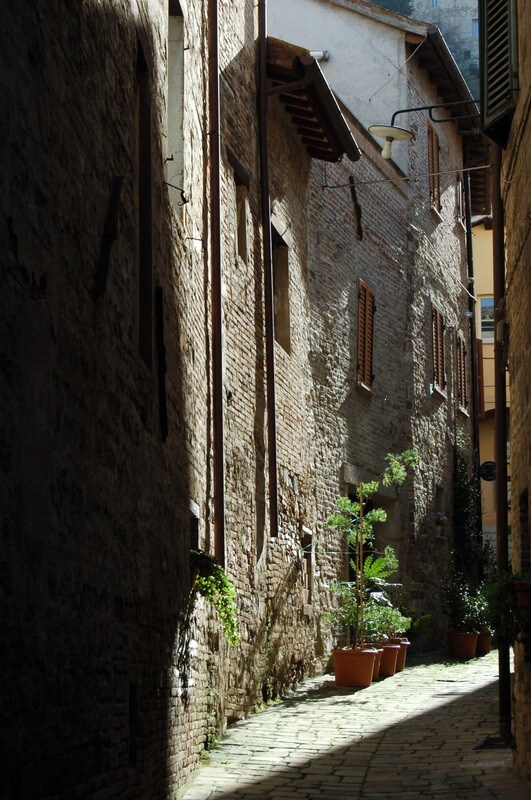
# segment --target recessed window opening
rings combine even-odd
[[[439,537],[443,535],[446,518],[445,513],[445,488],[441,485],[437,485],[435,495],[435,535]]]
[[[243,185],[236,185],[236,227],[237,249],[238,256],[247,264],[248,259],[248,193],[247,188]]]
[[[291,351],[290,330],[289,278],[289,249],[277,230],[272,226],[272,245],[274,308],[274,318],[275,340],[289,355]]]
[[[460,174],[457,179],[456,190],[456,213],[457,221],[461,223],[463,227],[466,227],[466,213],[465,194],[464,189],[463,180]]]
[[[461,334],[456,333],[456,365],[457,393],[458,405],[461,410],[467,412],[468,404],[467,375],[467,351],[465,339]]]
[[[374,380],[374,362],[373,358],[374,346],[374,318],[376,309],[375,294],[371,287],[361,279],[358,279],[357,331],[357,384],[369,389],[371,388]]]
[[[136,81],[135,186],[136,228],[136,256],[138,280],[138,340],[139,354],[151,370],[153,361],[153,308],[152,243],[152,196],[151,131],[151,77],[143,51],[139,41],[137,54]]]
[[[301,538],[301,545],[303,552],[303,587],[305,603],[310,604],[312,600],[313,568],[312,538],[313,538],[311,533],[304,533]]]
[[[184,86],[184,29],[182,12],[178,3],[174,0],[170,0],[169,7],[167,53],[167,101],[166,105],[167,121],[166,173],[168,181],[178,187],[183,188],[183,165],[184,161],[183,150]],[[180,191],[168,186],[169,197],[174,206],[181,204],[182,198]]]
[[[478,19],[473,17],[472,22],[472,34],[474,38],[478,38],[479,32]]]
[[[439,156],[440,150],[438,133],[430,122],[428,122],[427,136],[428,140],[428,161],[429,187],[430,205],[439,212],[442,208],[441,204],[440,169],[440,160]]]

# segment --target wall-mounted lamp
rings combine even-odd
[[[473,100],[470,101],[462,100],[454,102],[402,109],[393,113],[390,125],[377,124],[369,126],[368,130],[374,135],[385,140],[386,143],[382,151],[382,157],[387,160],[391,158],[391,150],[393,141],[401,141],[414,139],[413,132],[401,127],[395,126],[395,120],[398,115],[406,113],[427,110],[432,123],[454,122],[461,119],[468,119],[479,116],[479,112],[455,116],[446,117],[442,119],[437,119],[433,117],[433,109],[442,108],[449,108],[455,106],[462,106],[478,102]]]
[[[388,161],[391,157],[391,150],[393,141],[402,141],[409,140],[414,138],[414,133],[406,129],[392,125],[383,125],[377,124],[369,127],[368,129],[371,133],[379,138],[385,139],[385,144],[382,153],[382,157]]]

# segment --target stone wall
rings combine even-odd
[[[237,587],[242,648],[230,649],[210,608],[200,599],[191,602],[189,552],[197,528],[200,547],[213,550],[210,290],[206,4],[184,3],[183,207],[166,152],[167,6],[162,0],[70,3],[67,16],[63,4],[8,3],[3,10],[8,168],[2,176],[1,370],[3,553],[2,614],[7,626],[5,668],[3,794],[10,798],[121,798],[145,800],[171,796],[228,721],[238,719],[295,682],[326,667],[332,637],[323,616],[330,608],[329,585],[346,567],[342,545],[322,526],[337,497],[367,473],[380,473],[386,451],[419,446],[423,471],[399,496],[381,497],[392,513],[387,533],[403,560],[403,576],[420,608],[430,595],[449,543],[434,541],[433,484],[451,473],[452,393],[445,402],[429,394],[431,342],[425,306],[434,293],[456,326],[462,296],[456,283],[464,252],[462,232],[453,230],[451,190],[440,223],[424,207],[419,188],[358,186],[364,236],[358,241],[349,190],[323,190],[323,180],[340,183],[352,172],[359,182],[397,175],[359,128],[366,157],[355,168],[312,163],[278,102],[270,106],[271,192],[274,224],[288,248],[291,345],[289,354],[276,342],[280,536],[269,538],[264,357],[263,277],[256,107],[256,10],[251,2],[221,2],[222,212],[227,568]],[[136,68],[140,41],[150,75],[152,111],[153,286],[163,288],[169,437],[162,438],[158,350],[150,370],[139,355],[135,147]],[[355,386],[356,278],[365,276],[377,291],[375,382],[370,398]],[[247,258],[237,248],[237,192],[228,147],[247,171]],[[115,239],[107,221],[112,187],[123,176]],[[107,237],[113,241],[105,282],[96,281]],[[311,542],[313,578],[306,582],[302,543]],[[443,136],[452,165],[459,142],[450,127]],[[418,170],[426,169],[419,150]]]
[[[511,397],[511,502],[510,517],[513,567],[515,571],[529,573],[531,569],[531,546],[529,524],[529,449],[530,423],[529,400],[529,353],[531,347],[529,285],[529,265],[531,261],[531,247],[529,211],[530,203],[529,175],[531,170],[531,156],[529,110],[531,102],[531,82],[528,70],[531,28],[529,1],[524,0],[518,7],[518,40],[520,92],[507,149],[503,155],[502,178],[502,192],[505,209],[506,241],[506,291],[509,328],[509,373]],[[529,635],[527,631],[527,644],[517,643],[515,647],[514,728],[516,739],[516,766],[526,777],[531,778],[531,744],[529,740],[529,731],[531,723],[531,668]]]

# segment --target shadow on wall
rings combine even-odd
[[[135,260],[134,164],[137,33],[132,20],[119,15],[120,4],[67,2],[60,12],[33,1],[21,4],[10,0],[3,7],[5,166],[2,177],[0,232],[2,241],[0,319],[1,418],[2,516],[1,614],[5,624],[1,707],[4,748],[0,773],[0,796],[12,800],[124,797],[141,800],[167,797],[177,755],[168,743],[183,744],[186,731],[179,730],[174,688],[188,671],[186,638],[189,567],[187,421],[179,331],[182,296],[175,288],[163,184],[160,129],[153,129],[153,284],[163,287],[168,371],[166,383],[170,436],[161,442],[156,353],[151,372],[138,355],[136,329],[138,291]],[[106,285],[99,298],[94,296],[94,284],[112,185],[119,175],[124,178]]]

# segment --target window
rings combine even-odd
[[[273,251],[272,255],[273,267],[274,316],[275,341],[289,354],[291,350],[290,345],[290,317],[289,294],[289,249],[274,227],[272,227],[272,241]]]
[[[136,240],[136,257],[138,281],[138,343],[139,353],[148,368],[152,369],[153,353],[153,297],[152,274],[152,196],[151,131],[151,99],[150,74],[141,44],[138,42],[136,74],[135,174]]]
[[[441,485],[436,485],[435,498],[435,534],[438,539],[444,535],[444,526],[446,521],[445,508],[445,488]]]
[[[467,353],[466,344],[465,340],[461,334],[456,333],[456,371],[457,393],[458,405],[461,410],[467,412],[468,403],[467,386],[467,363],[466,359]]]
[[[480,313],[481,335],[483,342],[494,342],[494,298],[490,296],[480,298]]]
[[[431,8],[438,8],[438,0],[431,0]]]
[[[235,194],[236,222],[236,247],[238,255],[246,264],[248,260],[248,193],[250,182],[250,176],[248,171],[244,166],[230,147],[227,147],[227,158],[233,170],[236,190]]]
[[[441,198],[439,169],[439,137],[433,126],[428,121],[428,162],[429,184],[430,205],[439,212],[441,209]]]
[[[517,24],[516,6],[518,0],[480,0],[479,5],[480,19],[479,23],[480,77],[482,101],[481,106],[482,123],[485,133],[502,147],[506,147],[517,98],[518,80]]]
[[[308,529],[304,527],[301,539],[301,545],[303,553],[302,572],[303,570],[303,590],[304,602],[309,605],[312,601],[313,566],[312,549],[312,532]]]
[[[357,383],[369,389],[371,388],[374,379],[373,368],[374,315],[376,310],[375,299],[375,293],[363,280],[359,279],[358,284],[358,307],[357,330]]]
[[[484,373],[483,362],[483,344],[482,340],[478,338],[476,342],[477,378],[478,406],[477,412],[479,417],[484,417],[485,413]]]
[[[167,139],[166,172],[168,183],[180,188],[168,187],[169,197],[174,206],[182,205],[182,196],[179,190],[183,185],[183,110],[184,88],[183,82],[184,68],[183,18],[179,3],[174,0],[169,1],[167,57],[167,101],[166,105],[167,119],[166,123]]]
[[[479,32],[478,19],[473,17],[472,22],[472,26],[471,30],[473,38],[478,38]]]
[[[463,179],[460,174],[457,179],[456,190],[456,213],[457,221],[460,222],[463,227],[466,228],[466,206]]]
[[[433,387],[441,392],[445,392],[446,385],[445,372],[444,332],[445,328],[444,318],[442,314],[436,306],[432,303],[432,326],[433,382]]]

